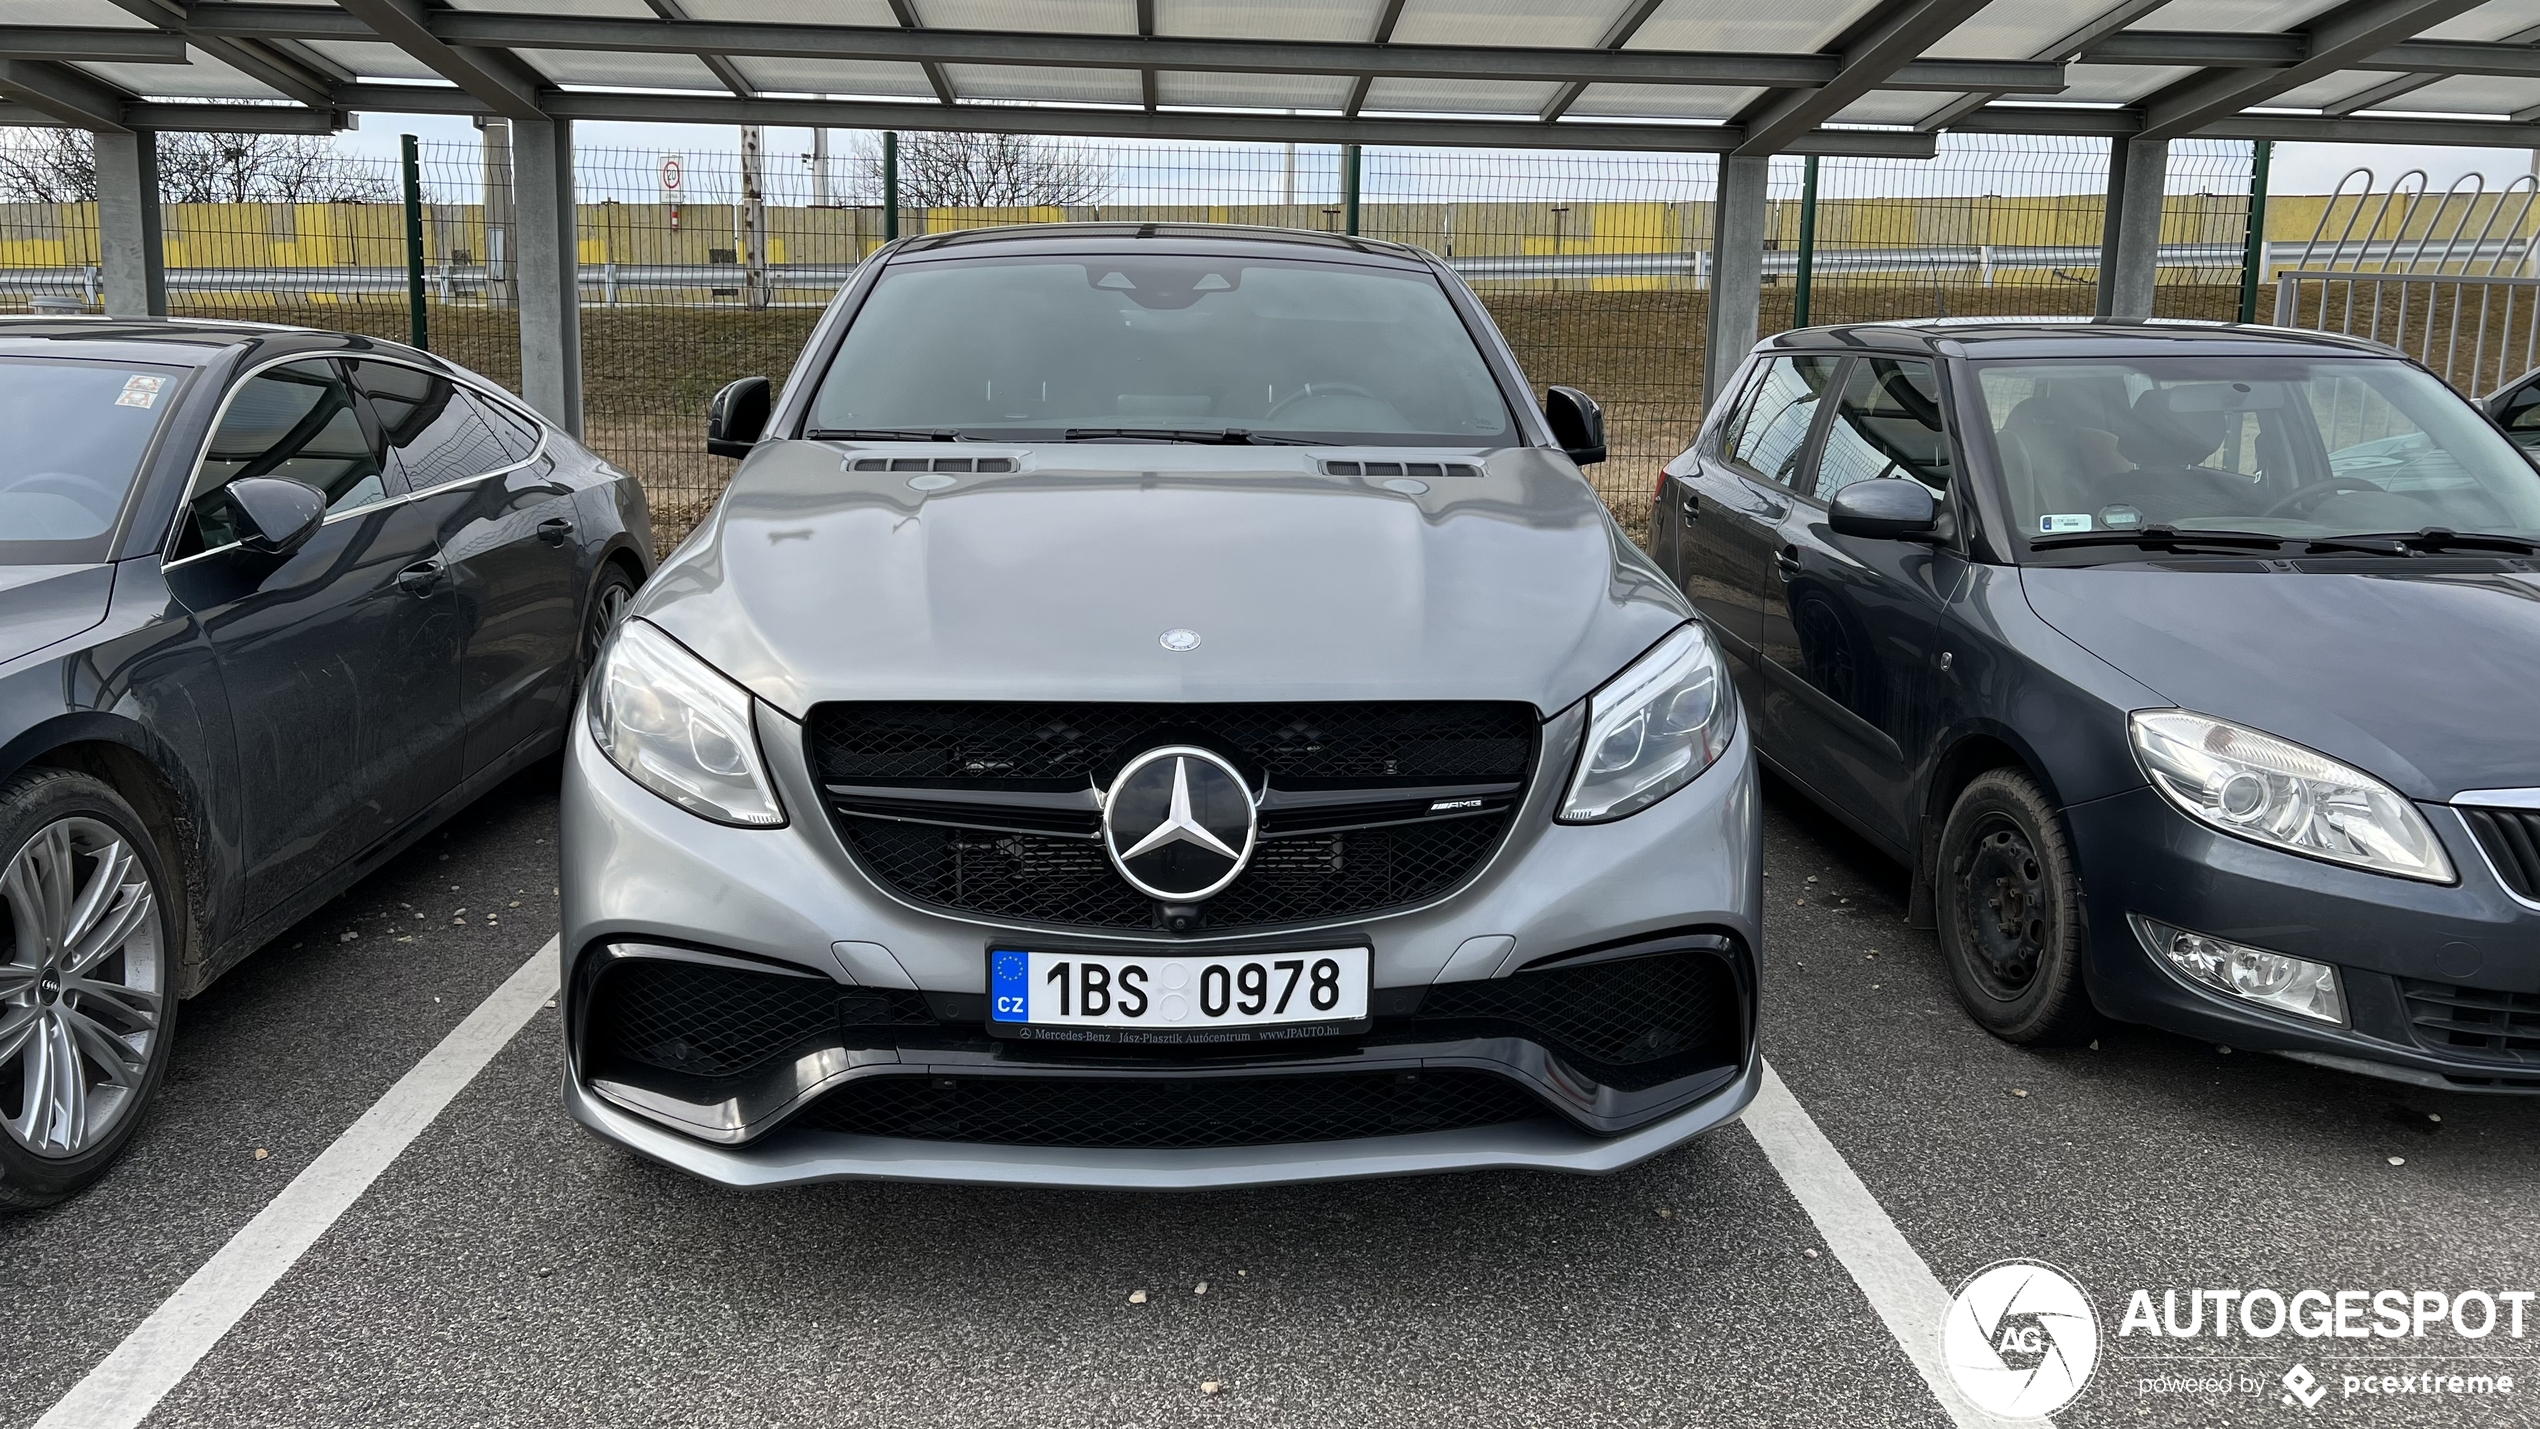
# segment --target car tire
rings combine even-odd
[[[595,664],[600,650],[609,635],[624,617],[638,587],[636,580],[621,566],[612,561],[604,569],[587,603],[580,655],[581,669],[586,677]]]
[[[85,773],[39,768],[0,782],[0,1209],[49,1205],[83,1189],[106,1171],[137,1130],[168,1065],[175,1021],[178,938],[170,884],[156,844],[133,809],[111,786]]]
[[[1940,942],[1954,988],[1971,1018],[1997,1036],[2020,1045],[2058,1045],[2082,1040],[2097,1022],[2082,970],[2087,946],[2079,877],[2061,816],[2034,780],[2016,769],[1994,769],[1978,776],[1958,796],[1941,833],[1937,887]]]

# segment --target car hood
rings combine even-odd
[[[2463,789],[2540,787],[2540,736],[2534,735],[2530,710],[2540,686],[2540,574],[2392,568],[2353,573],[2121,568],[2024,568],[2021,579],[2029,602],[2042,620],[2176,705],[2252,726],[2314,748],[2375,775],[2412,797],[2444,801]]]
[[[795,440],[753,453],[704,528],[648,584],[636,610],[774,706],[796,716],[831,699],[1329,700],[1379,697],[1523,700],[1548,713],[1578,700],[1690,615],[1679,593],[1620,532],[1576,469],[1549,453],[1518,449],[1475,458],[1483,474],[1414,479],[1326,475],[1322,462],[1347,457],[1402,461],[1418,452],[1088,444],[1017,449],[969,443],[859,448]],[[1014,472],[949,474],[844,470],[874,455],[901,460],[1012,458]],[[1196,632],[1196,648],[1166,649],[1166,631]]]
[[[0,665],[88,630],[105,618],[113,584],[113,566],[106,564],[73,565],[0,565]]]

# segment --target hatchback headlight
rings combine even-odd
[[[2188,931],[2138,915],[2128,915],[2140,940],[2182,975],[2215,991],[2315,1020],[2345,1026],[2347,1014],[2336,967]]]
[[[1559,815],[1563,822],[1600,822],[1618,819],[1648,807],[1699,775],[1728,747],[1735,730],[1737,700],[1715,648],[1700,624],[1686,624],[1591,696],[1586,746]]]
[[[2132,713],[2128,722],[2133,745],[2152,785],[2190,817],[2237,836],[2305,855],[2423,881],[2451,882],[2454,871],[2428,823],[2406,798],[2382,782],[2315,751],[2247,727],[2180,709]]]
[[[651,624],[629,619],[612,634],[589,681],[588,720],[595,743],[632,779],[665,799],[707,819],[738,826],[771,827],[785,822],[758,749],[752,723],[752,697]]]

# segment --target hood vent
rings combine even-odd
[[[1016,459],[1008,457],[858,457],[847,463],[847,469],[859,472],[1011,473],[1017,470]]]
[[[1325,474],[1337,476],[1389,478],[1398,477],[1431,478],[1480,478],[1484,473],[1478,465],[1458,462],[1327,460],[1321,463]]]

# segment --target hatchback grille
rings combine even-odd
[[[669,1071],[712,1077],[739,1075],[815,1040],[832,1044],[848,1026],[935,1026],[922,994],[908,990],[846,987],[822,977],[752,972],[684,962],[645,958],[623,960],[608,969],[593,992],[590,1023],[591,1049]]]
[[[2400,984],[2417,1041],[2434,1051],[2502,1062],[2540,1064],[2540,994],[2510,992],[2401,978]]]
[[[1450,1071],[1228,1077],[1146,1076],[1095,1078],[886,1076],[855,1082],[825,1096],[792,1125],[854,1134],[985,1144],[1088,1148],[1189,1149],[1335,1141],[1504,1124],[1545,1114],[1543,1105],[1517,1085],[1491,1073]]]
[[[1468,1023],[1502,1027],[1554,1047],[1603,1070],[1599,1080],[1625,1087],[1649,1085],[1680,1075],[1690,1062],[1729,1063],[1741,1056],[1740,1004],[1734,974],[1725,958],[1705,952],[1651,955],[1579,967],[1526,971],[1502,978],[1443,984],[1431,988],[1420,1007],[1421,1024]]]
[[[2459,811],[2508,888],[2524,899],[2540,900],[2540,810],[2463,808]]]

